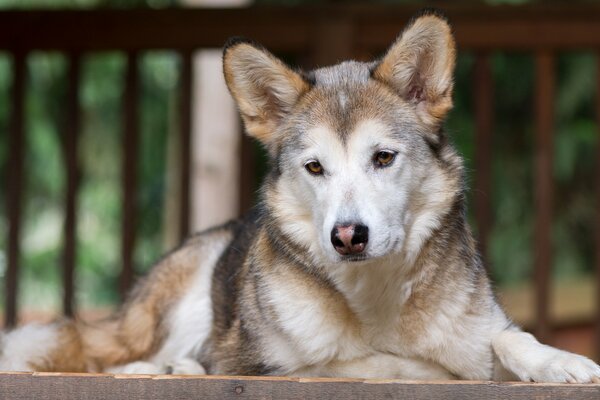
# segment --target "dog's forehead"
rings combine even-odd
[[[371,70],[374,64],[375,63],[367,63],[352,61],[347,61],[340,64],[315,70],[309,73],[313,81],[315,86],[333,87],[351,84],[364,84],[368,82],[371,77]]]
[[[372,78],[371,71],[375,64],[352,61],[347,61],[334,66],[318,69],[307,74],[311,82],[312,89],[305,98],[303,103],[298,112],[292,119],[295,131],[300,136],[293,141],[310,141],[310,137],[303,137],[305,132],[313,128],[327,126],[329,131],[337,136],[338,140],[345,142],[354,134],[362,131],[356,129],[367,120],[377,120],[382,125],[392,126],[396,124],[398,115],[402,113],[403,101]]]

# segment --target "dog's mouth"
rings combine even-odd
[[[353,255],[347,255],[341,256],[341,260],[344,262],[348,262],[355,263],[363,261],[365,261],[370,258],[368,255],[364,254],[357,254]]]

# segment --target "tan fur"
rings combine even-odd
[[[95,365],[91,365],[86,357],[81,335],[79,331],[79,327],[71,321],[62,321],[57,323],[58,336],[61,341],[57,345],[56,349],[43,359],[30,362],[30,366],[33,370],[43,372],[61,371],[76,372],[98,371]]]
[[[302,94],[308,90],[309,86],[300,75],[291,70],[280,61],[269,53],[258,49],[254,46],[244,43],[233,46],[224,52],[224,73],[226,81],[235,98],[239,98],[238,105],[248,133],[252,136],[269,146],[271,142],[271,136],[283,115],[291,110]]]
[[[446,22],[434,15],[427,15],[415,20],[413,24],[409,25],[404,32],[389,50],[375,71],[374,76],[392,87],[404,98],[411,102],[418,103],[423,102],[423,109],[419,112],[425,124],[438,126],[452,107],[452,96],[453,76],[456,50],[450,27]]]
[[[66,371],[70,372],[101,371],[108,367],[146,358],[155,352],[164,340],[166,333],[163,324],[168,312],[185,292],[200,260],[198,252],[200,237],[193,237],[183,247],[166,258],[153,269],[149,276],[139,283],[127,302],[118,314],[106,320],[94,323],[88,323],[81,321],[64,321],[57,324],[58,334],[60,341],[52,352],[42,359],[30,363],[33,369],[39,371]]]

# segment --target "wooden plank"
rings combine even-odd
[[[492,223],[492,210],[491,206],[492,196],[491,174],[493,125],[493,81],[489,53],[478,53],[476,57],[474,68],[473,94],[474,100],[475,128],[475,174],[474,197],[474,208],[477,225],[477,229],[480,252],[486,266],[490,269],[487,245]]]
[[[122,207],[122,244],[121,248],[122,258],[122,268],[120,278],[120,293],[124,298],[133,282],[134,276],[134,268],[133,259],[135,243],[136,222],[137,171],[138,149],[139,143],[138,102],[138,69],[136,52],[128,52],[127,57],[127,63],[125,79],[125,89],[123,107],[123,120],[124,126],[122,146],[123,152],[122,183],[122,192],[123,196]]]
[[[534,276],[536,288],[536,309],[537,323],[536,332],[539,339],[546,342],[550,340],[549,297],[552,262],[552,227],[553,205],[553,147],[555,78],[554,57],[550,52],[541,51],[536,54],[535,59],[536,78],[535,97],[535,191],[534,195],[535,207],[534,252]]]
[[[69,57],[67,104],[67,120],[65,132],[65,167],[66,179],[64,240],[63,259],[63,311],[65,315],[72,316],[74,311],[74,277],[76,253],[77,200],[79,181],[78,142],[80,126],[79,90],[80,70],[80,53],[71,53]]]
[[[0,48],[51,49],[109,50],[114,49],[146,49],[220,47],[230,35],[242,35],[250,37],[276,51],[305,51],[310,49],[314,39],[315,27],[323,22],[345,19],[350,20],[355,28],[356,45],[364,49],[385,49],[400,32],[403,26],[421,6],[357,5],[330,5],[326,6],[278,7],[254,7],[238,9],[86,10],[0,11]],[[600,47],[600,7],[596,4],[540,4],[516,6],[454,5],[446,3],[443,8],[454,26],[459,46],[463,48],[478,49],[529,50],[535,48],[575,49]]]
[[[24,155],[25,149],[24,110],[26,70],[26,54],[20,51],[13,53],[13,80],[11,94],[12,111],[10,115],[10,132],[8,158],[8,174],[7,203],[8,223],[7,264],[5,283],[5,326],[10,327],[15,326],[17,319],[18,280],[19,275],[20,253],[21,216],[22,208],[22,194],[24,186]]]
[[[181,55],[180,103],[179,107],[180,115],[180,148],[181,152],[180,199],[179,215],[180,221],[180,240],[182,240],[190,234],[190,210],[191,192],[190,194],[191,181],[192,127],[192,94],[193,76],[192,51],[183,51]]]
[[[333,19],[324,17],[316,22],[313,41],[313,65],[320,67],[339,63],[352,58],[354,54],[353,47],[355,40],[353,33],[353,26],[352,21],[348,18],[339,18]]]
[[[596,360],[600,359],[600,55],[598,53],[596,63],[596,104],[596,127],[598,136],[596,162],[596,213],[595,230],[596,249],[595,257],[596,291],[596,315],[594,323],[595,327],[595,348]]]
[[[257,188],[256,165],[257,164],[255,146],[254,140],[241,131],[240,152],[240,176],[239,199],[239,214],[242,215],[249,211],[255,203],[255,195]],[[240,123],[240,125],[243,131],[243,124]]]
[[[560,384],[504,383],[468,381],[447,381],[425,382],[385,380],[259,377],[234,377],[212,376],[195,377],[185,376],[152,376],[112,375],[28,373],[0,374],[0,397],[15,399],[43,398],[47,400],[65,400],[74,398],[127,400],[148,399],[213,399],[218,400],[230,398],[251,399],[404,399],[494,399],[509,398],[513,400],[537,398],[542,399],[597,399],[600,395],[600,384]]]

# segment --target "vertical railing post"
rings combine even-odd
[[[26,53],[16,50],[13,54],[13,79],[11,95],[12,110],[11,114],[10,125],[8,160],[8,185],[7,202],[8,224],[7,266],[5,283],[6,287],[5,308],[5,327],[15,326],[17,319],[18,282],[20,258],[20,238],[21,228],[22,194],[24,186],[24,156],[25,148],[24,109],[26,70]]]
[[[79,182],[78,141],[80,126],[79,89],[80,67],[80,54],[72,53],[69,57],[67,103],[67,117],[65,135],[65,160],[66,172],[65,223],[64,227],[65,237],[63,259],[63,287],[64,291],[63,304],[64,315],[72,316],[74,312],[74,276],[76,253],[77,198]]]
[[[191,141],[192,133],[192,101],[193,71],[192,58],[193,52],[190,50],[181,51],[181,70],[180,101],[179,105],[180,109],[180,148],[181,154],[180,199],[180,241],[189,235],[190,231],[190,209],[191,163],[192,145]]]
[[[134,271],[133,260],[135,241],[137,178],[138,143],[139,129],[137,108],[139,104],[137,52],[128,52],[127,60],[123,109],[124,115],[123,147],[122,190],[123,199],[122,204],[122,267],[120,279],[120,291],[123,298],[131,286],[134,278]]]
[[[548,342],[551,338],[549,315],[550,286],[552,262],[552,226],[553,204],[553,149],[554,115],[555,77],[554,58],[550,52],[540,51],[535,56],[536,85],[535,90],[535,171],[534,175],[535,183],[535,192],[534,196],[535,206],[534,251],[534,275],[535,283],[537,327],[536,332],[539,339]]]
[[[596,156],[596,203],[595,240],[596,246],[595,245],[596,254],[595,252],[596,296],[596,307],[595,330],[595,346],[596,360],[600,360],[600,54],[598,54],[596,58],[596,89],[595,93],[596,99],[595,107],[596,115],[596,133],[598,137],[597,141]]]
[[[492,151],[493,123],[493,80],[489,54],[485,52],[475,55],[473,91],[475,119],[475,169],[474,208],[476,220],[480,253],[485,265],[489,270],[488,244],[489,234],[492,223],[491,200],[492,196],[491,179]]]

